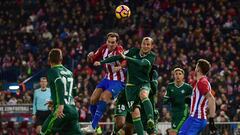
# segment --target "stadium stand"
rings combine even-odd
[[[168,82],[172,81],[171,69],[177,65],[183,67],[186,73],[186,81],[190,83],[193,81],[193,73],[195,65],[197,59],[202,58],[208,59],[212,64],[212,68],[209,73],[211,85],[215,93],[217,108],[217,115],[215,120],[219,122],[240,121],[240,52],[240,2],[232,0],[215,0],[211,1],[203,0],[182,0],[180,3],[175,0],[150,0],[146,1],[136,0],[132,1],[128,0],[124,0],[124,3],[129,6],[132,12],[130,19],[118,21],[114,16],[114,10],[116,6],[123,3],[119,1],[93,0],[64,0],[60,2],[52,0],[12,0],[12,1],[0,1],[0,93],[0,106],[11,105],[32,104],[33,89],[36,88],[36,84],[39,77],[46,75],[47,63],[47,54],[51,48],[57,47],[63,49],[64,65],[73,71],[78,90],[77,106],[79,110],[80,118],[79,122],[88,122],[90,117],[90,113],[88,109],[90,94],[102,77],[104,71],[87,64],[86,59],[87,53],[99,47],[104,40],[106,33],[111,31],[115,31],[119,33],[121,37],[121,42],[126,49],[133,47],[139,47],[140,43],[142,37],[147,35],[152,37],[155,42],[155,46],[154,50],[157,54],[157,58],[156,63],[160,66],[159,88],[158,97],[156,98],[157,104],[160,114],[160,122],[166,122],[170,121],[169,106],[162,104],[161,100],[163,96],[161,92],[165,90]],[[9,91],[7,85],[13,83],[20,83],[33,76],[19,90],[13,91]],[[103,121],[112,121],[113,117],[114,102],[105,113],[110,115],[104,115]],[[0,121],[0,131],[14,128],[14,124],[10,121],[8,122]],[[23,123],[19,127],[23,133],[27,128],[24,120],[18,120]],[[23,116],[30,118],[28,114]],[[30,122],[32,119],[24,119]],[[5,126],[9,128],[1,128]]]

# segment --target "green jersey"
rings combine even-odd
[[[152,69],[151,73],[150,74],[151,82],[150,80],[151,90],[149,95],[149,99],[150,97],[155,95],[158,89],[158,77],[159,77],[158,73],[156,69]]]
[[[54,104],[54,108],[55,107],[59,105],[74,105],[73,92],[73,81],[72,72],[68,70],[68,69],[61,65],[59,65],[52,67],[48,72],[48,79],[51,90],[51,98]]]
[[[156,55],[152,52],[148,52],[150,53],[142,57],[140,54],[140,49],[136,48],[132,48],[129,50],[124,52],[125,56],[126,54],[127,66],[127,83],[130,84],[138,85],[144,83],[150,83],[150,78],[149,74],[151,70],[152,65],[154,62]],[[113,56],[111,57],[106,59],[102,61],[101,60],[101,64],[108,63],[124,59],[120,56]]]
[[[164,97],[164,101],[167,102],[171,102],[172,106],[172,111],[170,112],[181,112],[185,110],[185,99],[186,97],[190,97],[192,93],[192,88],[189,84],[185,83],[184,83],[180,86],[176,86],[174,82],[171,83],[170,82],[167,88],[167,92],[165,96]]]

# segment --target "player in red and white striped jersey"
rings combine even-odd
[[[191,99],[191,102],[190,115],[183,125],[179,132],[179,135],[197,135],[206,127],[207,123],[207,113],[206,115],[207,107],[209,110],[209,123],[210,135],[212,135],[216,134],[216,128],[214,124],[213,117],[214,119],[216,109],[214,96],[211,93],[211,86],[206,76],[206,75],[210,69],[210,63],[206,60],[202,59],[198,60],[195,70],[196,80],[196,81],[193,87],[194,87]]]
[[[104,78],[96,87],[96,88],[92,94],[90,100],[90,109],[92,116],[92,125],[88,126],[87,128],[83,128],[82,131],[90,133],[94,132],[98,125],[98,123],[106,109],[107,103],[108,103],[113,99],[124,89],[125,85],[124,80],[125,82],[125,75],[123,70],[120,65],[124,65],[127,63],[124,61],[117,61],[115,62],[109,63],[104,65],[105,68],[107,73],[106,74]],[[106,43],[101,46],[95,53],[91,51],[88,55],[88,61],[92,63],[96,61],[104,60],[105,59],[112,56],[118,55],[124,51],[122,46],[118,44],[119,37],[120,36],[116,33],[111,32],[107,34],[107,39]]]
[[[199,80],[195,82],[193,88],[194,86],[193,95],[191,98],[191,102],[190,115],[199,119],[207,119],[207,115],[206,112],[208,105],[208,101],[206,96],[205,95],[209,92],[211,92],[211,86],[206,76],[202,76]]]
[[[123,47],[120,45],[114,46],[115,48],[110,49],[109,44],[105,43],[107,44],[103,44],[95,53],[90,53],[92,59],[91,61],[93,62],[103,60],[107,58],[112,56],[119,55],[123,52]],[[116,61],[118,62],[109,63],[105,64],[104,67],[105,68],[107,72],[105,76],[106,79],[111,80],[117,80],[123,82],[125,81],[125,77],[123,69],[118,69],[120,70],[116,71],[115,68],[120,66],[122,65],[120,64],[124,62]]]

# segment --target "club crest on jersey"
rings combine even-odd
[[[182,95],[184,93],[186,92],[183,90],[181,90]]]

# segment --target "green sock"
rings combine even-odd
[[[133,122],[135,130],[137,133],[137,135],[144,135],[144,132],[142,122],[140,117],[136,118],[133,118]]]
[[[154,117],[153,112],[153,107],[149,99],[150,98],[146,98],[142,100],[142,101],[146,115],[147,115],[147,119],[153,119],[153,115]]]

